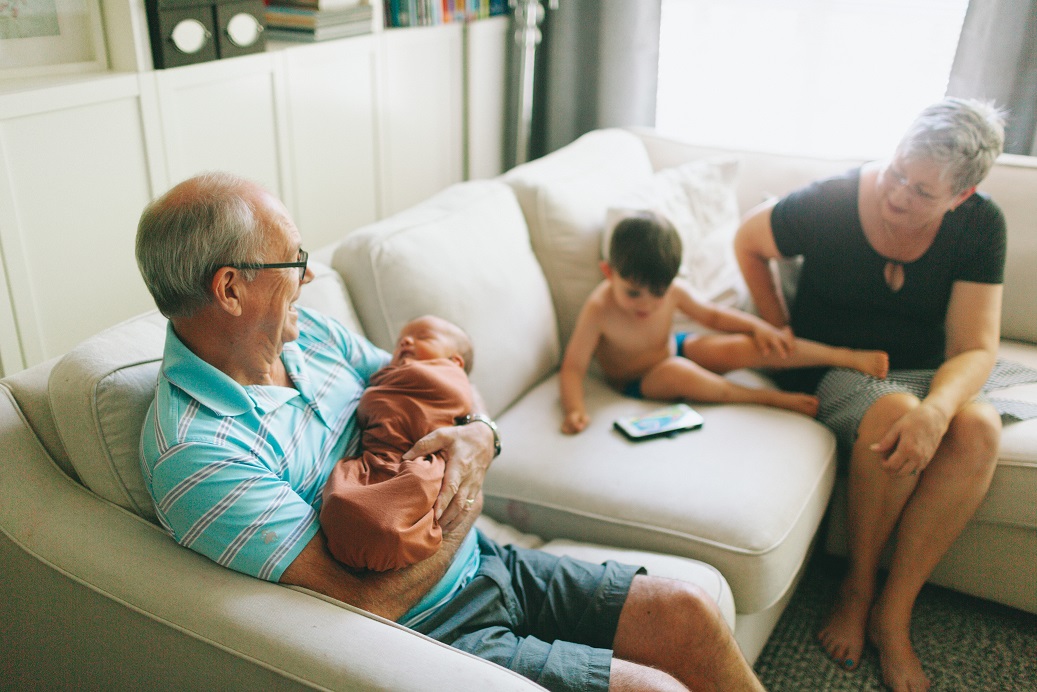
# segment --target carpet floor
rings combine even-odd
[[[933,691],[1037,692],[1037,615],[927,584],[918,599],[913,619],[912,636],[916,650],[931,681]],[[833,602],[845,564],[843,560],[815,553],[798,588],[755,665],[756,671],[766,688],[772,692],[852,691],[884,691],[877,653],[873,648],[866,648],[859,668],[852,672],[841,670],[828,659],[817,642],[816,635]]]

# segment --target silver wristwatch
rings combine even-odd
[[[468,415],[458,416],[455,420],[455,425],[465,425],[477,421],[486,424],[492,431],[494,442],[494,450],[493,459],[501,454],[501,441],[498,429],[496,423],[487,416],[480,414],[466,414]]]

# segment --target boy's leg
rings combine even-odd
[[[783,408],[814,416],[817,412],[817,398],[811,395],[759,388],[747,388],[734,383],[686,358],[672,357],[656,366],[646,374],[641,383],[641,390],[645,398],[670,401],[675,400],[688,400],[706,403],[753,403]]]
[[[806,339],[795,338],[795,350],[785,358],[775,354],[764,354],[760,352],[751,336],[743,334],[713,334],[687,339],[684,343],[682,355],[717,373],[723,373],[742,368],[787,369],[805,367],[839,367],[853,369],[880,378],[887,377],[889,366],[888,356],[884,351],[861,350],[830,346]]]

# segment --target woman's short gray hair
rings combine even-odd
[[[1004,113],[992,104],[975,100],[949,97],[924,109],[908,129],[897,148],[897,154],[906,158],[927,160],[945,166],[945,175],[949,180],[956,195],[980,183],[987,175],[1004,146]]]
[[[139,221],[136,239],[136,259],[145,283],[161,313],[167,317],[187,317],[212,301],[210,282],[216,269],[226,265],[261,262],[265,233],[252,195],[248,193],[251,182],[226,173],[206,173],[179,184],[146,207]],[[255,275],[255,270],[244,270],[244,278],[251,281]]]

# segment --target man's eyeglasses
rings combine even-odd
[[[299,260],[295,262],[275,263],[244,263],[223,265],[244,270],[272,269],[285,268],[299,268],[299,282],[302,283],[305,277],[308,259],[308,252],[304,250],[300,249],[298,254]]]

